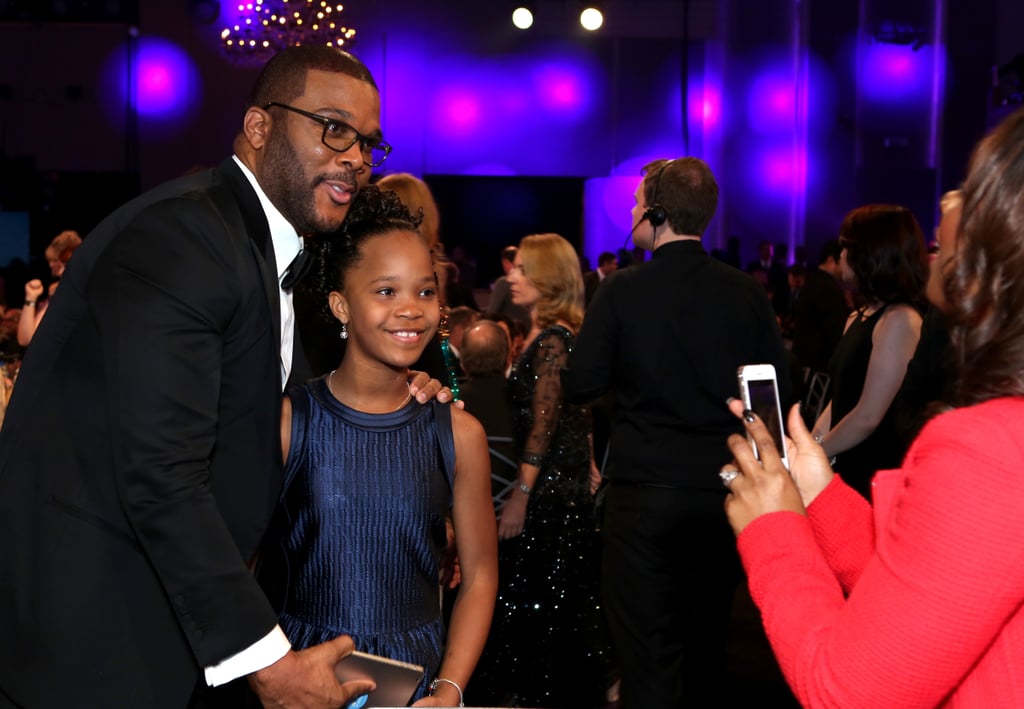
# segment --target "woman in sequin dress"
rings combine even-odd
[[[493,608],[497,578],[495,521],[491,499],[486,436],[480,423],[460,409],[432,402],[422,405],[410,398],[406,372],[434,336],[441,315],[430,254],[407,210],[394,194],[370,186],[359,193],[342,233],[324,248],[319,269],[320,290],[348,345],[337,369],[289,393],[283,408],[282,443],[285,454],[286,488],[266,540],[258,576],[279,611],[280,625],[297,650],[346,634],[352,637],[358,650],[424,666],[427,672],[415,696],[415,706],[458,706],[484,643]],[[446,636],[440,610],[438,577],[442,553],[447,545],[445,518],[450,509],[458,537],[462,580]]]
[[[510,395],[513,406],[516,450],[519,461],[517,485],[507,495],[499,517],[499,592],[491,631],[469,703],[506,706],[592,708],[604,704],[610,656],[599,599],[600,547],[594,520],[594,495],[597,479],[590,448],[591,422],[586,408],[562,402],[560,376],[582,320],[582,280],[577,255],[569,242],[554,233],[524,237],[509,278],[513,302],[529,308],[532,326],[523,352],[515,363],[510,380]]]

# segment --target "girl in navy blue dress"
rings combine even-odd
[[[477,420],[457,407],[412,401],[407,383],[408,369],[432,340],[441,317],[430,253],[410,214],[393,193],[370,187],[359,193],[343,231],[321,252],[318,278],[331,316],[337,320],[347,348],[337,369],[289,393],[283,408],[282,439],[285,456],[286,488],[260,564],[259,578],[277,604],[282,628],[297,650],[345,634],[352,636],[357,650],[425,666],[427,675],[416,694],[414,706],[458,706],[484,644],[493,611],[497,583],[496,532],[491,495],[486,434]],[[458,543],[462,581],[446,636],[442,620],[438,579],[450,510]]]

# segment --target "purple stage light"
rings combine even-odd
[[[584,115],[590,107],[590,97],[587,87],[587,79],[579,69],[563,63],[547,62],[537,67],[534,73],[534,81],[536,94],[539,99],[541,107],[554,117],[574,118]]]
[[[480,128],[482,110],[479,96],[474,89],[468,87],[451,85],[439,89],[435,102],[439,118],[434,127],[445,136],[451,138],[463,138],[471,136]]]
[[[944,50],[929,44],[915,51],[911,46],[870,42],[862,46],[860,56],[859,87],[862,95],[869,100],[893,103],[917,103],[932,100],[933,74],[936,70],[941,71],[944,64]]]
[[[162,38],[145,37],[122,44],[113,52],[104,66],[103,92],[111,101],[110,111],[117,120],[126,107],[131,109],[151,127],[158,123],[161,135],[173,134],[188,124],[201,91],[201,78],[195,64],[185,51],[175,44]]]
[[[792,66],[777,64],[766,69],[754,78],[747,96],[747,113],[748,123],[755,132],[766,135],[779,135],[793,132],[796,122],[797,98],[797,82]]]

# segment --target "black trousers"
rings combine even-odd
[[[734,595],[742,574],[734,536],[723,510],[725,491],[635,486],[612,482],[606,493],[603,532],[602,590],[611,633],[623,677],[622,696],[626,709],[669,709],[720,706],[726,694],[726,644]]]

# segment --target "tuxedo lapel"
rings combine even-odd
[[[279,342],[281,333],[280,290],[277,274],[277,268],[272,241],[267,220],[258,197],[244,174],[232,158],[227,158],[216,170],[217,177],[236,199],[244,229],[249,238],[256,261],[260,269],[275,333]]]

